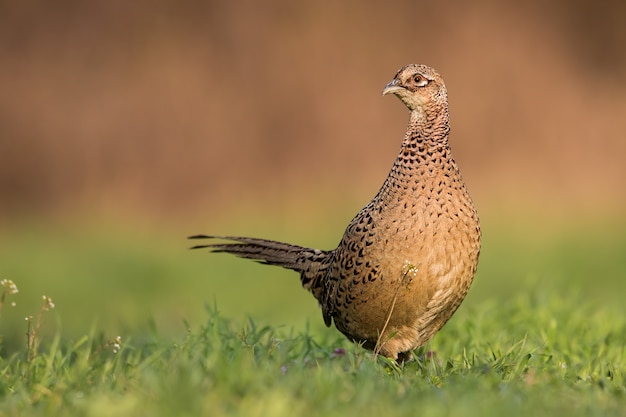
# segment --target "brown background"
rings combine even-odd
[[[397,151],[407,120],[406,110],[393,97],[380,98],[381,88],[403,64],[427,63],[444,74],[451,102],[453,152],[480,207],[525,204],[534,209],[599,211],[623,207],[626,181],[626,2],[620,1],[530,1],[521,6],[490,1],[413,2],[238,1],[211,2],[119,1],[13,1],[0,4],[0,219],[9,220],[17,215],[71,215],[110,210],[118,215],[137,214],[175,221],[184,217],[228,210],[243,201],[270,207],[292,199],[328,204],[340,198],[363,203],[378,189]]]

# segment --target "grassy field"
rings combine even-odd
[[[17,226],[7,229],[0,240],[0,279],[13,279],[20,292],[5,295],[0,320],[2,347],[0,362],[0,416],[35,415],[87,416],[222,415],[261,416],[401,416],[498,416],[547,415],[590,416],[626,415],[626,242],[626,224],[603,219],[595,222],[579,221],[569,223],[575,227],[484,222],[484,244],[479,273],[467,299],[446,327],[426,346],[415,352],[415,360],[400,368],[344,340],[336,330],[324,328],[315,301],[300,288],[296,274],[228,257],[186,251],[185,233],[160,236],[103,228]],[[308,231],[294,231],[268,237],[289,239],[295,243],[315,244],[315,227]],[[331,247],[339,236],[318,236],[320,247]],[[305,242],[293,235],[310,232]],[[54,309],[41,297],[50,296]],[[268,230],[253,231],[267,237]]]

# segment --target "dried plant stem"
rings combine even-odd
[[[41,320],[44,313],[49,310],[55,307],[54,303],[53,303],[51,298],[44,295],[42,304],[39,313],[38,313],[34,327],[32,326],[33,317],[29,315],[26,319],[28,323],[27,328],[27,358],[30,363],[37,355],[38,346],[39,342],[38,336],[41,324]]]
[[[375,360],[386,342],[393,337],[393,333],[387,340],[382,340],[388,325],[394,309],[400,289],[404,286],[407,281],[410,281],[415,274],[417,270],[415,266],[407,262],[402,278],[398,284],[393,297],[390,305],[386,314],[385,322],[379,334],[375,347],[373,351],[373,359]]]
[[[38,345],[38,335],[41,324],[41,319],[42,315],[45,310],[42,308],[37,316],[36,323],[33,329],[32,322],[32,316],[29,316],[28,321],[27,337],[28,349],[28,362],[32,361],[37,355]]]
[[[27,325],[27,330],[26,334],[27,338],[27,361],[30,363],[35,356],[34,351],[35,340],[36,334],[32,327],[32,321],[33,317],[31,316],[26,317]]]

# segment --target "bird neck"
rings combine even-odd
[[[457,166],[451,155],[448,139],[450,129],[447,108],[443,111],[435,112],[411,112],[408,128],[403,141],[401,149],[393,165],[389,174],[375,199],[384,207],[394,205],[398,200],[398,195],[403,196],[408,193],[416,195],[416,190],[433,190],[435,183],[440,185],[453,186],[453,182],[459,182],[460,178]],[[458,187],[462,188],[462,183]]]
[[[413,149],[420,144],[439,144],[447,146],[450,129],[448,108],[445,106],[442,108],[424,108],[411,111],[407,131],[403,143],[403,148]]]
[[[430,112],[426,110],[411,112],[408,127],[403,141],[401,150],[395,163],[397,168],[406,170],[410,172],[419,166],[438,164],[444,164],[450,156],[448,142],[448,138],[450,129],[447,108],[444,111]]]
[[[457,166],[451,154],[448,139],[450,128],[447,107],[438,111],[431,111],[411,112],[408,128],[399,153],[383,185],[373,201],[373,205],[381,210],[397,207],[401,199],[420,200],[429,201],[434,190],[453,189],[468,197]]]

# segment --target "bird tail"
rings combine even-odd
[[[193,240],[208,239],[216,239],[229,241],[232,243],[208,243],[196,245],[190,249],[207,249],[217,253],[226,252],[242,258],[255,260],[263,264],[276,265],[299,272],[301,276],[301,282],[304,288],[312,292],[316,299],[320,300],[323,282],[328,268],[331,262],[331,252],[294,245],[271,240],[244,237],[202,235],[195,235],[188,238]]]

